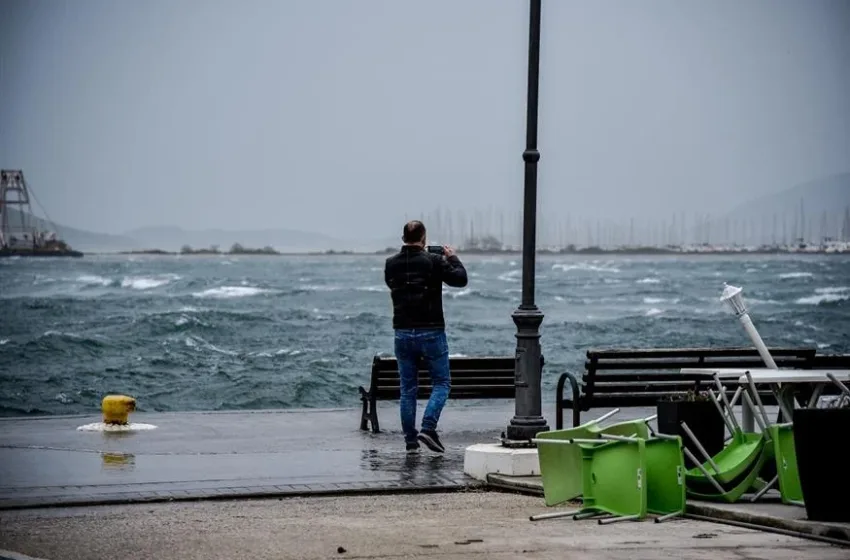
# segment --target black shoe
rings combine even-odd
[[[406,449],[408,453],[412,453],[417,452],[420,450],[420,446],[418,442],[412,442],[406,444]]]
[[[440,453],[445,452],[445,448],[441,442],[435,430],[424,430],[419,433],[418,438],[421,442],[431,450]]]

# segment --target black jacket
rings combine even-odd
[[[452,287],[464,287],[468,284],[467,272],[457,256],[447,257],[427,252],[423,247],[404,245],[400,252],[388,258],[385,265],[385,282],[390,289],[393,306],[393,329],[429,328],[444,329],[445,324],[442,306],[442,286],[443,282]]]

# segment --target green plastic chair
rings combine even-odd
[[[629,437],[636,437],[647,440],[650,436],[650,429],[648,425],[649,421],[653,420],[656,416],[654,415],[650,417],[642,419],[636,419],[617,423],[602,427],[597,424],[590,427],[590,430],[597,435],[615,435]]]
[[[686,472],[686,487],[706,488],[709,484],[717,488],[717,484],[727,489],[730,483],[736,483],[731,487],[735,487],[743,478],[748,478],[753,467],[762,455],[767,439],[764,433],[746,433],[740,428],[732,411],[732,406],[727,399],[725,389],[716,375],[715,380],[719,390],[719,399],[723,401],[726,411],[722,410],[714,393],[710,392],[711,398],[733,437],[721,451],[712,457],[705,450],[685,423],[681,423],[683,430],[701,453],[702,460],[697,459],[686,449],[686,455],[697,465]],[[743,391],[742,396],[747,405],[755,412],[755,407],[747,393]]]
[[[685,470],[681,437],[656,433],[649,426],[647,418],[643,420],[625,423],[645,434],[651,432],[654,436],[647,439],[609,434],[598,434],[599,439],[579,439],[551,441],[538,447],[562,447],[578,450],[581,455],[582,467],[582,477],[579,495],[587,492],[588,479],[587,470],[592,464],[606,473],[618,470],[616,476],[620,481],[631,480],[629,461],[622,462],[620,458],[600,455],[596,463],[588,463],[588,456],[595,453],[587,449],[610,447],[610,442],[635,444],[639,440],[644,442],[644,458],[643,483],[646,493],[646,511],[658,515],[654,522],[662,522],[684,513],[686,497],[684,476]],[[645,515],[641,508],[622,504],[617,496],[632,496],[629,491],[616,488],[609,492],[611,481],[605,480],[602,490],[583,496],[584,506],[578,510],[539,514],[529,517],[533,521],[570,516],[576,519],[605,516],[600,518],[600,524],[629,519],[642,519]],[[623,428],[619,426],[613,429],[618,431]]]
[[[793,427],[792,423],[772,425],[768,428],[774,445],[774,450],[780,494],[784,504],[804,506],[802,489],[797,464]]]
[[[707,482],[709,476],[721,483],[727,483],[737,479],[744,473],[749,471],[758,459],[765,446],[765,437],[760,434],[738,431],[733,434],[733,439],[718,453],[714,457],[704,458],[701,464],[704,469],[693,467],[687,471],[688,481]],[[692,459],[695,463],[701,461]]]
[[[607,443],[586,445],[583,441],[579,446],[582,456],[582,485],[583,507],[574,515],[574,519],[593,517],[603,514],[610,516],[599,520],[600,524],[629,520],[639,520],[644,518],[648,512],[647,493],[647,465],[646,440],[639,438],[618,438]]]
[[[651,513],[661,516],[655,518],[655,522],[662,522],[685,513],[686,503],[685,467],[682,443],[680,436],[658,435],[659,436],[645,441],[646,464],[647,510]]]
[[[555,430],[538,434],[534,441],[537,445],[541,479],[544,491],[544,501],[547,506],[554,506],[574,499],[581,495],[581,471],[582,465],[581,452],[577,444],[566,444],[574,439],[594,439],[596,435],[587,424],[569,429]]]
[[[758,490],[750,501],[755,501],[778,482],[781,499],[785,504],[805,507],[804,498],[797,463],[797,457],[792,422],[777,424],[771,424],[761,402],[757,399],[764,421],[765,429],[773,443],[773,451],[776,463],[775,465],[776,473],[775,477]],[[850,397],[850,390],[831,373],[827,373],[827,377],[838,387],[842,394],[842,398]],[[818,390],[812,394],[808,407],[814,407],[820,394]],[[751,375],[747,372],[748,384],[751,391],[758,397]],[[785,418],[792,418],[794,413],[785,406],[781,409]],[[784,401],[782,396],[787,386],[780,390],[780,404]],[[792,404],[794,400],[788,399]]]
[[[764,408],[750,373],[746,371],[747,387],[758,405],[758,409],[754,415],[769,442],[772,464],[771,474],[775,471],[773,478],[767,482],[760,479],[756,480],[753,488],[756,492],[750,501],[754,502],[778,483],[780,496],[783,503],[791,505],[804,506],[802,489],[797,466],[797,459],[793,431],[793,423],[771,424],[770,419]],[[778,396],[783,416],[787,418],[792,418],[792,412],[785,403],[783,388]]]
[[[724,484],[719,482],[706,471],[704,479],[699,480],[686,476],[686,492],[688,497],[708,501],[720,501],[730,503],[738,502],[744,494],[751,490],[761,470],[767,461],[773,460],[773,447],[769,445],[763,447],[756,461],[737,478]],[[696,469],[704,469],[703,465],[699,464]],[[685,450],[686,455],[690,453],[686,448]]]
[[[601,417],[576,427],[539,433],[533,441],[537,444],[539,465],[544,492],[544,501],[547,506],[554,506],[578,498],[582,493],[582,456],[577,444],[567,444],[573,439],[605,441],[599,438],[604,435],[634,436],[644,438],[649,437],[649,429],[647,424],[653,417],[622,422],[601,427],[601,422],[619,412],[616,408]]]
[[[754,417],[762,429],[761,433],[745,433],[740,428],[725,397],[725,391],[717,376],[715,381],[720,391],[720,396],[730,413],[728,418],[724,415],[727,425],[733,433],[732,441],[719,453],[714,457],[708,457],[704,450],[698,445],[700,450],[707,459],[700,465],[686,449],[686,452],[698,466],[688,471],[686,479],[688,497],[712,501],[736,502],[748,491],[757,490],[751,501],[755,501],[776,483],[776,479],[766,483],[759,477],[766,464],[773,462],[778,448],[774,439],[776,432],[769,429],[769,420],[749,374],[749,388],[740,393],[745,403],[754,413]],[[750,390],[759,407],[755,406],[749,395]],[[689,430],[685,429],[686,433],[693,437]]]

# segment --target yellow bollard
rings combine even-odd
[[[134,398],[123,395],[108,395],[102,399],[102,406],[103,422],[107,424],[120,425],[127,425],[129,413],[134,411],[136,402]]]

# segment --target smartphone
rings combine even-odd
[[[444,255],[445,251],[443,246],[437,245],[430,245],[428,246],[427,247],[427,252],[439,255]]]

